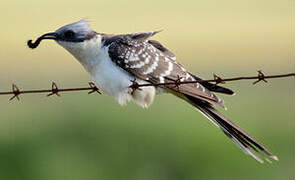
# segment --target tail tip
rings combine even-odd
[[[279,161],[279,158],[277,156],[273,155],[269,157],[271,157],[271,158],[277,161]]]

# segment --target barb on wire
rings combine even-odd
[[[225,82],[222,78],[218,76],[214,73],[213,75],[215,82],[214,86],[215,84],[215,86],[219,84],[225,84]]]
[[[133,95],[134,94],[136,90],[143,90],[139,87],[141,86],[136,82],[136,79],[135,79],[131,80],[131,82],[132,84],[128,87],[131,88],[132,92],[131,90],[131,95]]]
[[[267,83],[267,80],[265,80],[265,76],[263,72],[260,70],[258,70],[258,80],[254,82],[253,81],[253,85],[254,85],[259,82],[261,81],[265,81],[263,82]]]
[[[51,93],[46,95],[49,96],[47,97],[54,95],[54,94],[58,96],[59,97],[60,97],[59,90],[55,82],[52,82],[52,86]]]
[[[14,84],[12,84],[12,93],[15,95],[13,96],[9,99],[10,101],[14,99],[15,98],[17,98],[17,100],[20,100],[19,96],[21,93],[18,87]]]
[[[183,77],[180,77],[178,74],[176,80],[172,79],[168,77],[165,77],[165,79],[167,79],[173,82],[173,84],[172,82],[173,88],[177,88],[178,92],[179,90],[179,88],[182,83],[182,81]]]
[[[90,82],[88,83],[90,87],[91,89],[92,87],[91,91],[88,92],[88,94],[92,94],[92,93],[96,92],[100,94],[101,94],[101,93],[97,87],[93,82]]]
[[[276,75],[266,75],[260,70],[259,70],[257,75],[255,76],[234,77],[232,78],[220,78],[222,77],[215,75],[217,74],[213,74],[213,79],[205,80],[186,81],[182,81],[182,77],[178,76],[176,80],[169,78],[165,78],[171,81],[170,82],[164,83],[152,83],[138,84],[135,79],[131,81],[132,84],[128,87],[132,89],[131,95],[132,93],[133,95],[136,90],[142,90],[141,87],[152,86],[165,86],[172,85],[178,89],[183,84],[189,84],[209,82],[214,83],[214,85],[221,84],[232,81],[249,80],[255,80],[252,85],[254,85],[262,81],[266,83],[269,82],[265,79],[270,79],[290,77],[295,77],[295,73],[284,74]],[[12,90],[10,91],[4,92],[0,92],[0,95],[14,95],[8,100],[12,100],[15,99],[20,100],[20,95],[22,94],[45,93],[50,93],[46,96],[51,96],[55,94],[55,95],[60,96],[60,92],[79,91],[89,91],[88,94],[91,94],[95,92],[101,94],[98,87],[92,82],[89,82],[89,87],[75,88],[58,88],[57,84],[54,82],[52,82],[51,89],[35,90],[20,90],[16,84],[12,84]]]

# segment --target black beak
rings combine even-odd
[[[29,48],[33,49],[37,47],[38,47],[38,46],[42,40],[46,39],[50,39],[55,40],[57,39],[57,33],[53,32],[54,33],[47,33],[38,38],[35,42],[32,42],[32,40],[28,40],[27,44]]]

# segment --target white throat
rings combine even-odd
[[[58,41],[58,43],[74,56],[83,66],[92,76],[95,70],[94,69],[101,60],[105,58],[104,56],[105,56],[104,52],[102,52],[102,48],[101,35],[98,35],[93,38],[92,39],[81,42],[72,42]]]

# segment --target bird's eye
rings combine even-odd
[[[70,39],[74,38],[75,34],[76,33],[71,30],[67,30],[64,34],[64,38],[66,39]]]

